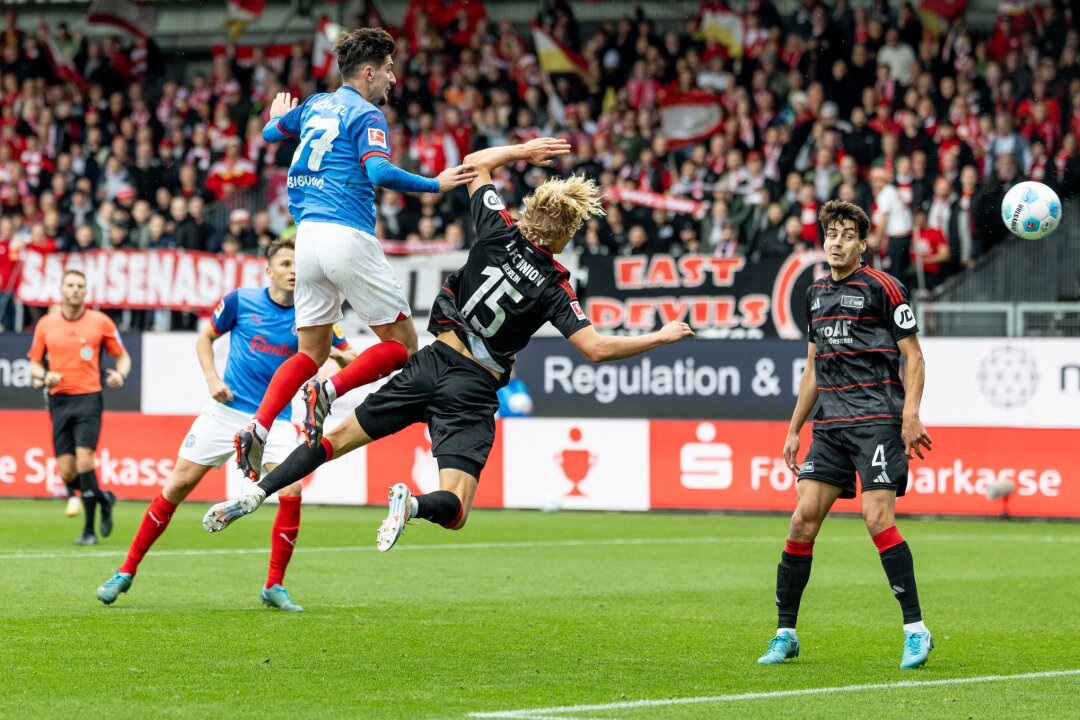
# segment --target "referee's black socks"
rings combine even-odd
[[[777,571],[776,590],[776,602],[778,609],[778,628],[795,628],[802,595],[809,579],[811,570],[813,541],[804,543],[787,540]]]
[[[84,527],[84,534],[95,534],[95,512],[101,493],[95,472],[91,470],[86,472],[79,473],[77,477],[82,496],[85,522]]]

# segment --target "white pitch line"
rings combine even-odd
[[[1012,675],[995,675],[920,681],[901,681],[893,683],[860,684],[854,685],[765,692],[753,692],[714,696],[631,701],[600,704],[555,707],[492,712],[475,712],[468,715],[473,718],[499,718],[515,720],[554,720],[555,714],[591,712],[681,705],[702,704],[816,695],[873,690],[884,690],[999,682],[1075,676],[1080,676],[1080,669],[1036,672]]]
[[[780,535],[760,536],[657,538],[621,538],[504,542],[491,542],[399,545],[395,546],[395,552],[463,550],[553,548],[566,547],[663,545],[696,544],[740,544],[775,543],[779,546],[783,539]],[[0,560],[19,560],[112,557],[125,551],[121,546],[114,550],[72,551],[21,551],[0,553]],[[269,547],[257,548],[215,548],[153,551],[154,556],[202,556],[267,554]],[[1080,542],[1080,536],[1003,535],[990,538],[994,541],[1065,543]],[[912,537],[912,542],[985,542],[989,536],[972,534],[964,535],[938,534]],[[298,547],[295,552],[310,553],[375,552],[375,545],[353,546]],[[842,536],[824,539],[823,544],[854,542],[865,543],[869,540],[861,536]]]

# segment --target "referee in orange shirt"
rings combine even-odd
[[[112,512],[115,496],[112,492],[100,490],[95,471],[95,453],[100,431],[103,405],[100,360],[102,348],[115,358],[116,368],[106,370],[106,384],[113,389],[122,387],[131,369],[131,360],[121,341],[115,324],[106,314],[85,307],[86,277],[80,270],[69,270],[64,273],[61,286],[62,306],[60,312],[48,314],[37,323],[28,357],[35,386],[49,388],[49,410],[52,422],[54,451],[60,476],[70,489],[78,482],[82,494],[85,523],[83,532],[75,545],[95,545],[98,541],[95,531],[95,510],[101,508],[101,534],[106,537],[112,532]],[[48,371],[43,363],[48,357]]]

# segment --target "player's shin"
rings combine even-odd
[[[271,551],[268,574],[265,587],[270,588],[276,585],[282,585],[287,566],[290,561],[297,541],[301,511],[301,496],[281,496],[279,500],[279,507],[273,524],[271,540]]]
[[[95,472],[92,470],[78,474],[78,481],[83,500],[85,522],[84,529],[84,534],[95,534],[95,514],[98,503],[101,498],[101,493]]]
[[[334,454],[332,444],[325,436],[317,447],[311,448],[303,444],[299,445],[285,460],[269,473],[258,483],[258,487],[268,496],[304,478],[320,466],[333,458]]]
[[[123,565],[119,568],[119,572],[132,576],[136,574],[139,564],[154,542],[166,531],[177,505],[165,499],[164,495],[159,493],[150,504],[130,545],[127,557]]]
[[[796,542],[787,540],[777,571],[776,588],[776,603],[778,610],[778,629],[795,629],[802,595],[809,579],[811,570],[813,542]]]
[[[255,419],[264,431],[268,431],[276,417],[291,401],[303,384],[318,372],[318,367],[313,359],[302,352],[298,352],[282,364],[275,373],[255,414]]]
[[[893,526],[874,536],[873,540],[879,551],[882,564],[894,595],[900,604],[905,625],[922,622],[922,617],[914,571],[912,554],[908,545],[903,539],[898,530]]]
[[[416,503],[414,517],[425,519],[449,529],[455,528],[460,521],[463,513],[463,505],[457,495],[452,492],[444,490],[439,490],[423,495],[418,495],[414,497]]]

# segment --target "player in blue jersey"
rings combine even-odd
[[[299,352],[283,364],[276,373],[251,421],[235,436],[238,466],[252,481],[259,481],[262,454],[270,422],[303,385],[305,404],[305,441],[313,448],[321,442],[323,421],[336,397],[399,370],[418,345],[408,302],[375,236],[375,186],[406,192],[440,193],[467,183],[477,175],[472,166],[454,166],[433,179],[406,173],[390,163],[389,130],[381,110],[395,81],[392,54],[396,43],[385,30],[364,27],[344,35],[335,48],[344,85],[332,94],[313,94],[300,106],[287,92],[278,94],[271,106],[271,119],[264,128],[263,137],[272,143],[293,136],[300,139],[287,176],[290,210],[298,225],[296,237],[296,320],[299,333]],[[333,325],[341,319],[344,299],[381,340],[327,382],[311,380],[330,352]]]
[[[212,400],[192,425],[180,448],[174,469],[163,490],[151,503],[132,542],[125,563],[97,591],[98,600],[109,605],[130,588],[138,566],[153,543],[164,533],[176,508],[211,469],[220,466],[233,454],[228,432],[255,409],[276,369],[298,350],[293,303],[295,280],[294,248],[291,240],[274,241],[268,251],[269,287],[234,290],[226,295],[214,312],[210,325],[197,337],[196,350]],[[301,483],[296,482],[282,494],[271,537],[270,570],[261,595],[262,603],[288,611],[301,611],[281,583],[296,541],[300,519]],[[291,408],[287,405],[273,422],[266,442],[266,470],[271,470],[295,448],[299,441],[291,419]],[[216,371],[212,343],[227,333],[230,337],[229,353],[223,380]],[[342,367],[357,356],[343,336],[335,329],[331,356]]]

